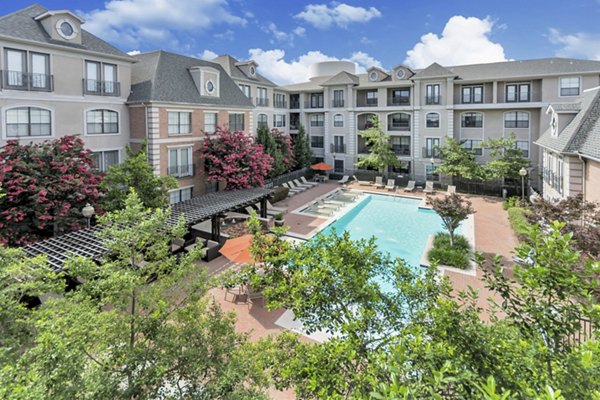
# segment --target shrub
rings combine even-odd
[[[518,238],[522,241],[526,240],[529,231],[531,226],[527,218],[527,210],[523,208],[519,207],[510,207],[507,211],[509,220],[512,228]]]
[[[503,209],[506,210],[513,207],[517,207],[521,206],[521,199],[517,196],[513,196],[503,200],[502,205]]]
[[[428,255],[429,260],[438,262],[439,264],[464,269],[468,268],[470,261],[470,246],[466,238],[463,236],[458,235],[454,237],[454,246],[450,246],[450,236],[446,233],[437,233],[433,242],[433,246]]]
[[[279,186],[274,188],[272,196],[272,202],[275,203],[285,199],[288,195],[289,193],[289,189],[285,187],[281,186]]]

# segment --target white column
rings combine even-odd
[[[148,150],[148,160],[154,169],[155,174],[159,176],[162,175],[160,168],[161,161],[160,144],[156,142],[160,138],[159,119],[159,107],[146,107],[147,116],[147,128]]]

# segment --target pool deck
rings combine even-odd
[[[474,216],[476,250],[488,257],[498,254],[502,257],[505,265],[512,265],[512,252],[518,241],[511,228],[506,213],[502,208],[501,199],[490,197],[461,195],[471,201],[476,212]],[[269,312],[259,304],[249,306],[244,303],[234,304],[230,298],[224,300],[224,291],[220,289],[211,289],[210,294],[224,311],[237,313],[236,330],[249,334],[252,341],[283,331],[275,322],[286,311],[282,309]],[[315,217],[293,213],[298,208],[340,187],[338,183],[322,183],[322,184],[279,202],[275,205],[289,208],[284,221],[292,234],[307,235],[328,222],[327,218]],[[482,318],[486,321],[489,317],[489,297],[497,297],[485,288],[482,278],[483,273],[478,267],[474,276],[452,271],[445,271],[456,292],[470,287],[479,290],[478,306],[483,309]],[[224,257],[219,257],[206,264],[210,275],[215,275],[231,266]],[[389,191],[350,183],[346,188],[385,194],[393,194]],[[272,390],[268,393],[275,399],[295,399],[293,391],[280,392]],[[421,198],[427,197],[421,192],[401,193],[397,194]],[[444,195],[443,191],[436,194],[436,196]],[[507,267],[507,274],[512,271]]]

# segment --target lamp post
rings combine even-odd
[[[519,170],[519,175],[521,176],[522,188],[522,202],[524,202],[525,188],[525,178],[527,175],[527,169],[524,168],[524,167]]]
[[[91,218],[95,212],[95,210],[93,206],[88,203],[82,209],[81,211],[82,215],[86,218],[87,222],[87,228],[89,229],[91,226],[90,221],[91,223]]]

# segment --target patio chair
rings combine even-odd
[[[353,175],[353,179],[358,182],[359,185],[364,186],[372,186],[373,183],[369,181],[362,181],[357,179],[355,175]]]
[[[263,307],[265,304],[265,300],[264,296],[260,290],[253,289],[250,285],[246,285],[246,291],[245,289],[246,299],[247,303],[249,307],[257,301],[262,299]]]
[[[297,189],[293,187],[287,183],[282,183],[282,187],[283,186],[289,189],[289,193],[292,195],[303,192],[303,190]]]
[[[274,217],[279,214],[282,213],[286,213],[283,211],[275,210],[267,206],[267,216],[271,216]],[[261,215],[260,214],[260,203],[257,203],[253,205],[256,210],[257,216]]]
[[[435,192],[435,190],[433,186],[433,181],[426,181],[425,187],[423,191],[425,193],[430,194],[434,194]]]
[[[320,184],[317,182],[310,182],[306,179],[307,178],[303,176],[301,177],[300,178],[300,182],[306,185],[317,186]]]
[[[298,186],[292,181],[288,181],[287,184],[291,187],[289,188],[295,189],[302,192],[308,189],[308,187],[302,186]]]
[[[416,185],[415,187],[416,183],[414,180],[410,180],[407,185],[403,190],[406,192],[411,192],[415,191]]]
[[[350,181],[350,177],[348,175],[344,175],[341,179],[337,181],[338,183],[343,185],[344,184],[348,183]]]
[[[314,186],[313,185],[305,184],[299,181],[298,179],[294,179],[293,182],[297,187],[303,187],[309,189],[310,189]]]
[[[456,186],[452,185],[448,185],[447,192],[448,195],[456,194]]]
[[[385,186],[385,184],[383,182],[383,177],[381,176],[376,176],[375,179],[375,187],[378,188],[384,188]]]
[[[388,179],[387,184],[385,187],[387,190],[391,190],[390,191],[395,189],[395,179]]]
[[[282,207],[274,206],[268,199],[267,202],[267,207],[270,211],[271,210],[283,213],[287,213],[288,209],[287,207]]]

